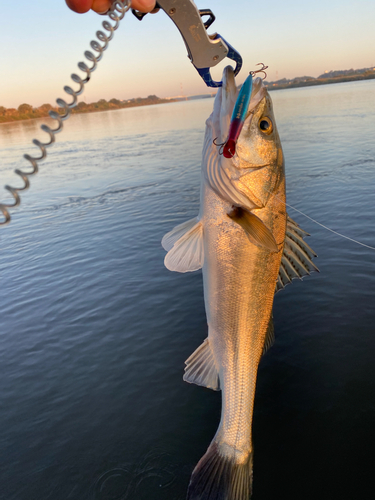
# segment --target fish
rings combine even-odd
[[[184,381],[222,392],[221,420],[217,431],[205,454],[200,460],[193,471],[188,489],[187,500],[248,500],[252,493],[253,460],[252,421],[258,365],[262,356],[274,342],[274,334],[272,310],[275,293],[283,288],[295,278],[301,278],[318,269],[312,261],[316,254],[303,240],[308,234],[287,215],[286,206],[284,157],[270,96],[261,79],[255,77],[244,124],[236,145],[236,154],[231,158],[225,158],[216,144],[225,143],[230,125],[230,120],[239,92],[237,88],[232,67],[228,66],[223,71],[223,84],[216,94],[212,115],[207,119],[202,158],[200,207],[198,216],[177,226],[164,236],[161,244],[167,252],[164,263],[169,270],[185,273],[202,269],[205,307],[208,327],[208,336],[185,363]]]

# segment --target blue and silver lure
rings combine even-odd
[[[241,88],[235,104],[231,119],[229,130],[228,138],[223,147],[223,156],[227,158],[231,158],[234,156],[236,149],[236,144],[244,123],[251,95],[253,83],[253,75],[250,73],[243,84]]]

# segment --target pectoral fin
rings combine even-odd
[[[178,225],[165,235],[162,240],[161,243],[163,247],[167,252],[171,250],[176,242],[183,236],[187,233],[196,225],[198,221],[196,217],[183,223]]]
[[[216,391],[220,390],[220,383],[217,369],[216,368],[214,357],[210,346],[208,337],[193,353],[186,361],[185,373],[183,379],[187,382],[206,387]]]
[[[270,230],[266,226],[261,219],[252,213],[240,207],[234,207],[232,211],[228,215],[231,219],[240,225],[244,230],[250,242],[256,245],[261,246],[273,252],[278,252],[278,247],[274,237]]]
[[[320,272],[316,265],[312,262],[312,258],[317,256],[315,252],[304,242],[303,237],[310,235],[303,230],[302,230],[299,225],[288,216],[287,219],[287,225],[284,248],[283,254],[280,267],[279,274],[276,285],[275,293],[284,288],[288,284],[295,278],[303,279],[303,276],[309,275],[313,271]]]
[[[201,268],[204,260],[203,237],[203,226],[201,222],[195,222],[194,219],[178,226],[164,236],[162,243],[163,247],[169,251],[165,257],[164,263],[168,270],[182,273],[195,271]]]

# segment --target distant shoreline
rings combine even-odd
[[[375,79],[375,74],[371,74],[369,75],[357,75],[328,78],[323,79],[319,78],[318,79],[296,82],[291,81],[291,82],[281,84],[269,82],[267,86],[268,91],[277,90],[291,88],[295,88],[329,84],[349,82],[355,81],[359,81]]]
[[[139,98],[122,101],[115,99],[108,101],[101,99],[97,102],[87,104],[81,100],[74,108],[71,108],[71,113],[74,114],[89,113],[101,111],[109,111],[136,107],[174,102],[174,99],[162,99],[154,95],[151,95],[146,98]],[[28,104],[24,103],[17,108],[7,108],[0,106],[0,125],[35,119],[45,118],[49,118],[49,111],[55,111],[62,115],[64,111],[62,107],[54,107],[49,104],[45,104],[37,108],[35,108]]]
[[[149,105],[165,104],[185,100],[189,100],[207,98],[213,95],[205,94],[197,96],[188,96],[183,98],[179,97],[166,99],[162,99],[154,95],[143,98],[139,98],[122,101],[115,99],[108,101],[102,99],[97,102],[89,104],[81,102],[71,110],[73,114],[90,113],[102,111],[108,111],[131,108]],[[310,77],[303,77],[305,80],[297,78],[293,80],[284,80],[277,82],[265,82],[268,91],[323,85],[356,81],[361,81],[375,79],[375,71],[372,73],[344,75],[339,76],[314,78]],[[18,109],[12,108],[7,108],[0,106],[0,125],[41,118],[49,117],[48,111],[52,110],[57,111],[62,108],[53,107],[47,103],[38,108],[34,108],[30,105],[26,104],[21,104]]]

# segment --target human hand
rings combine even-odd
[[[85,13],[91,9],[100,14],[106,13],[108,11],[112,4],[111,0],[65,0],[69,8],[74,11],[78,13]],[[131,0],[131,7],[138,11],[146,13],[147,12],[151,12],[155,7],[155,0]]]

